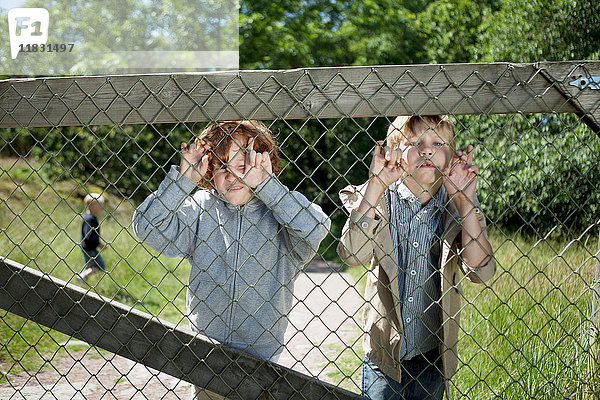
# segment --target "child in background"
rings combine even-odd
[[[363,317],[364,331],[363,394],[373,400],[393,399],[406,400],[441,399],[458,364],[456,349],[459,326],[461,275],[476,283],[486,282],[496,272],[493,251],[486,234],[486,222],[475,195],[478,167],[473,164],[473,146],[468,146],[466,154],[454,149],[454,126],[446,116],[397,117],[388,130],[386,148],[381,141],[375,146],[367,183],[358,187],[350,186],[340,191],[340,198],[351,214],[343,230],[337,253],[348,265],[356,266],[371,262],[367,279]]]
[[[98,219],[104,212],[104,199],[102,195],[97,193],[90,193],[84,197],[84,203],[86,207],[86,211],[84,215],[81,230],[81,247],[83,255],[84,265],[84,269],[80,274],[76,274],[76,279],[81,283],[86,283],[87,278],[100,271],[105,271],[105,263],[102,257],[99,253],[98,248],[102,250],[106,247],[101,241],[99,224]]]
[[[261,121],[231,121],[209,124],[193,145],[182,144],[180,165],[172,167],[156,192],[152,193],[137,209],[133,218],[134,233],[146,244],[167,257],[184,257],[192,265],[187,294],[187,311],[191,329],[222,342],[272,361],[277,360],[284,347],[284,336],[293,299],[294,281],[298,273],[314,256],[330,227],[330,221],[318,205],[311,203],[299,192],[290,190],[277,179],[279,157],[270,131]]]

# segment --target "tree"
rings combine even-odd
[[[586,0],[539,0],[534,2],[522,0],[507,0],[502,2],[500,8],[486,17],[481,26],[481,50],[480,59],[484,61],[517,61],[521,62],[552,61],[579,59],[597,59],[600,55],[600,50],[597,45],[597,39],[600,35],[600,7],[597,2]]]
[[[24,6],[29,8],[42,7],[50,12],[50,27],[47,44],[74,44],[65,52],[40,52],[19,54],[17,64],[10,59],[9,47],[0,48],[0,62],[4,65],[10,65],[14,75],[82,75],[133,72],[157,72],[147,54],[138,55],[133,51],[197,51],[238,50],[238,25],[236,0],[207,1],[203,2],[178,0],[163,1],[157,0],[122,0],[90,1],[69,0],[49,2],[41,0],[28,0]],[[5,24],[6,13],[0,13],[1,24]],[[181,71],[186,68],[177,68]]]

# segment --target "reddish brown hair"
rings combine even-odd
[[[273,171],[274,175],[280,173],[280,159],[274,138],[270,130],[261,121],[255,120],[238,120],[236,121],[223,121],[210,123],[200,134],[196,141],[203,140],[210,146],[211,155],[209,159],[209,167],[203,182],[201,181],[200,186],[208,189],[212,187],[209,182],[211,181],[216,171],[229,162],[229,152],[232,145],[235,141],[233,135],[243,135],[250,139],[255,137],[253,148],[257,153],[268,152],[270,156]]]

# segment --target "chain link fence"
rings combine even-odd
[[[373,149],[397,115],[449,115],[455,126],[456,148],[474,147],[474,161],[479,167],[477,194],[487,221],[487,237],[494,251],[495,275],[478,285],[458,273],[449,284],[460,300],[451,315],[440,309],[442,321],[459,322],[456,350],[441,346],[434,365],[451,352],[457,356],[457,370],[446,386],[450,399],[596,398],[600,393],[598,378],[597,315],[599,188],[600,62],[469,64],[323,68],[295,70],[20,79],[0,80],[0,308],[0,399],[187,399],[195,389],[195,398],[357,398],[360,394],[368,311],[376,302],[364,292],[374,282],[394,294],[394,272],[383,272],[368,261],[383,243],[365,244],[369,256],[363,266],[345,266],[336,251],[351,211],[337,195],[342,188],[367,182]],[[225,185],[219,198],[218,174],[240,175],[250,167],[228,150],[250,144],[221,125],[221,137],[204,153],[211,157],[213,191],[195,190],[193,181],[182,181],[172,169],[200,135],[211,123],[242,120],[257,132],[271,131],[281,160],[277,179],[268,178],[250,191],[259,205],[215,206],[224,197],[235,204],[235,184]],[[84,263],[81,237],[95,233],[87,212],[96,215],[104,249],[99,253],[83,253],[99,263]],[[443,304],[448,281],[436,263],[432,274],[441,278],[433,304]],[[400,341],[387,355],[398,360]],[[89,265],[104,271],[87,276],[84,272]],[[216,150],[233,137],[223,154]],[[393,301],[405,307],[408,296]]]

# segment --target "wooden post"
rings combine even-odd
[[[0,307],[8,311],[132,360],[232,399],[256,399],[266,395],[273,399],[360,399],[359,395],[282,366],[267,361],[230,347],[213,342],[206,338],[184,332],[171,324],[122,304],[102,297],[7,259],[0,257]]]

